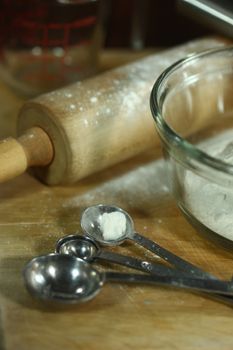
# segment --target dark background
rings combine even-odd
[[[105,35],[105,47],[129,47],[139,49],[144,47],[165,46],[171,46],[202,36],[216,34],[215,30],[200,22],[195,18],[186,15],[179,9],[175,0],[103,0]]]

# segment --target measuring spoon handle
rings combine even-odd
[[[225,281],[206,279],[200,278],[200,279],[188,277],[184,277],[162,276],[154,276],[138,274],[131,274],[112,272],[105,272],[105,280],[107,281],[125,283],[129,283],[150,284],[178,288],[187,289],[205,292],[212,293],[219,293],[222,295],[233,296],[233,287],[232,283]]]
[[[217,278],[209,273],[204,271],[192,264],[183,259],[157,244],[156,242],[152,241],[144,236],[143,236],[136,232],[134,232],[132,236],[133,237],[128,237],[133,241],[154,253],[175,267],[185,272],[194,277],[207,278],[207,277],[212,279],[217,280]]]
[[[154,263],[138,259],[134,257],[127,256],[107,251],[101,250],[98,255],[97,257],[98,259],[117,264],[149,273],[153,275],[170,276],[175,276],[179,277],[183,276],[186,277],[190,277],[190,273],[188,274],[182,271],[176,270],[166,266],[156,263]]]

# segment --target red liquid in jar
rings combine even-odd
[[[0,38],[1,50],[1,60],[7,70],[9,82],[25,91],[29,89],[43,92],[69,83],[83,78],[91,74],[96,68],[96,56],[99,44],[97,36],[97,21],[99,1],[90,1],[38,0],[2,0],[0,15],[1,34]]]

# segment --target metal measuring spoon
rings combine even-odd
[[[75,256],[88,262],[91,262],[95,260],[100,260],[109,262],[121,265],[142,271],[151,273],[151,274],[171,276],[187,276],[185,277],[191,276],[184,272],[173,269],[169,267],[163,265],[142,260],[132,257],[107,251],[101,248],[99,244],[92,239],[86,236],[76,235],[70,235],[63,237],[57,241],[55,252],[61,254],[66,254]]]
[[[143,236],[135,231],[133,221],[129,214],[125,211],[119,207],[99,204],[87,208],[83,213],[81,217],[81,226],[86,235],[92,238],[102,244],[111,246],[114,245],[119,245],[127,239],[131,240],[142,246],[153,253],[160,257],[172,265],[176,268],[181,270],[193,276],[200,278],[207,278],[218,279],[209,273],[204,271],[162,247],[155,242]],[[121,235],[115,239],[105,239],[103,233],[101,226],[101,220],[103,215],[106,214],[117,213],[115,212],[121,213],[125,218],[125,228]]]
[[[68,303],[79,303],[87,301],[95,297],[100,291],[105,282],[116,282],[148,284],[152,284],[162,286],[167,286],[211,293],[220,293],[233,296],[233,288],[232,284],[225,281],[212,280],[208,279],[184,278],[180,278],[168,276],[155,276],[139,274],[134,274],[111,272],[100,272],[84,261],[71,255],[55,254],[48,255],[40,256],[33,259],[26,265],[23,273],[26,286],[29,292],[36,297],[45,300],[53,300]]]

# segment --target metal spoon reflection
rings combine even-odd
[[[135,231],[133,221],[129,214],[121,208],[115,206],[105,205],[99,204],[94,206],[88,207],[83,213],[81,217],[81,226],[86,235],[90,237],[101,244],[110,246],[117,245],[121,244],[127,239],[131,240],[160,257],[178,269],[187,273],[190,275],[201,278],[207,278],[218,279],[209,273],[204,271],[199,268],[176,255],[164,248],[155,242],[143,236]],[[104,239],[104,233],[101,226],[101,221],[104,214],[116,213],[116,212],[120,213],[124,216],[126,221],[125,228],[121,236],[119,236],[115,239]]]
[[[158,263],[149,262],[145,260],[141,260],[137,258],[120,254],[119,254],[102,249],[99,244],[92,239],[86,236],[78,235],[70,235],[63,237],[57,241],[55,252],[61,254],[66,254],[74,256],[79,258],[88,262],[92,262],[96,260],[106,261],[124,266],[153,274],[167,276],[177,276],[179,277],[184,276],[188,277],[190,275],[182,271],[177,270]]]
[[[95,297],[100,291],[104,283],[109,281],[114,282],[153,284],[163,286],[168,286],[177,288],[181,288],[212,293],[220,293],[233,296],[233,289],[231,283],[223,281],[186,278],[181,278],[166,276],[154,276],[139,274],[132,274],[112,272],[100,272],[84,261],[73,256],[58,254],[50,254],[48,255],[40,256],[33,259],[26,265],[23,273],[26,287],[31,294],[39,299],[59,301],[65,303],[79,303],[87,301]]]

